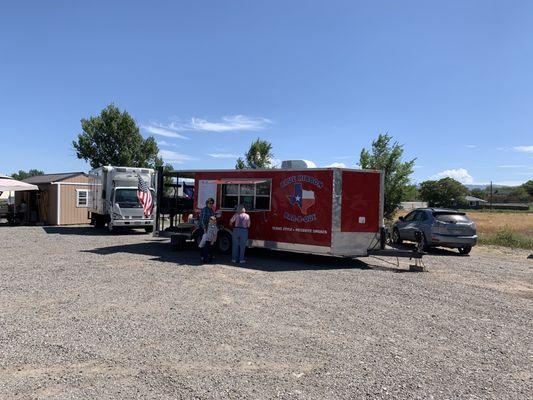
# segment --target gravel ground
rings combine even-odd
[[[398,268],[372,258],[354,261],[259,251],[250,252],[247,267],[231,266],[225,256],[216,257],[216,264],[200,266],[196,251],[171,252],[167,241],[142,234],[108,235],[88,227],[0,227],[1,256],[0,273],[0,399],[158,399],[221,398],[346,399],[362,398],[421,399],[526,399],[533,393],[533,263],[524,252],[477,247],[469,257],[459,257],[456,252],[440,251],[425,257],[428,273],[400,273],[408,268],[406,260]]]

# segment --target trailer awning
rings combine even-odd
[[[230,178],[226,179],[208,180],[208,183],[215,184],[256,184],[266,182],[268,181],[266,179],[248,178],[250,179],[242,178]]]

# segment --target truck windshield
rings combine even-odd
[[[137,197],[137,189],[131,188],[127,188],[129,189],[123,188],[125,189],[115,189],[115,202],[122,208],[140,208],[141,205]]]

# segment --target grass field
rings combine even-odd
[[[491,212],[483,211],[471,211],[465,210],[468,216],[476,223],[480,244],[489,244],[529,249],[533,249],[533,213],[529,212],[501,212],[495,211]],[[402,211],[398,212],[398,216],[405,215],[410,211]]]

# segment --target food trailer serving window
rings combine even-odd
[[[245,181],[229,180],[221,184],[221,209],[233,209],[239,204],[243,204],[247,210],[256,211],[270,210],[271,192],[271,180],[261,180]]]

